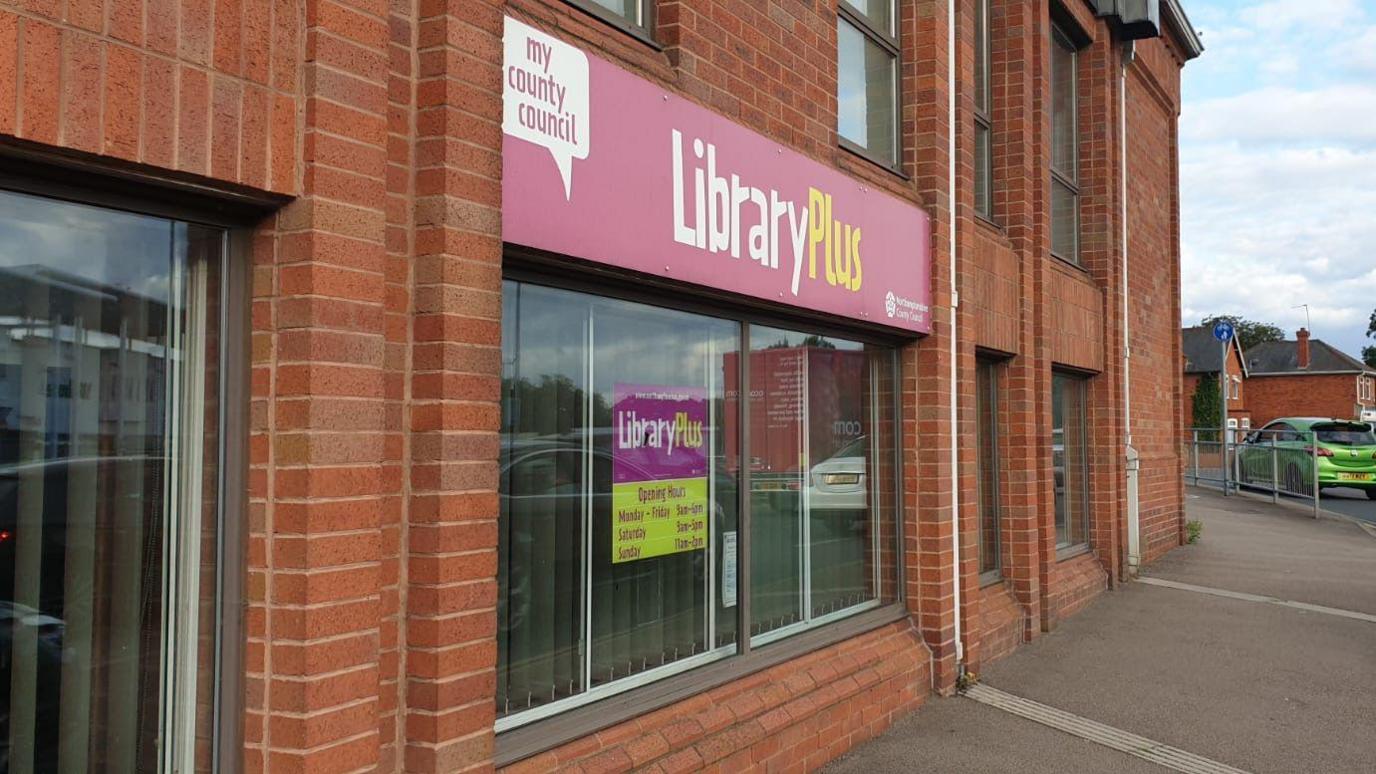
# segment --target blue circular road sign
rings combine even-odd
[[[1218,321],[1213,328],[1213,334],[1216,339],[1222,342],[1225,342],[1234,337],[1234,327],[1230,322],[1224,321]]]

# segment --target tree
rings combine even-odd
[[[1199,380],[1192,399],[1192,428],[1219,428],[1221,421],[1221,404],[1219,387],[1217,378],[1212,378],[1206,374]]]
[[[1376,368],[1376,346],[1365,346],[1362,351],[1362,358],[1367,367]]]
[[[1235,315],[1214,315],[1203,318],[1201,325],[1211,329],[1218,321],[1227,321],[1233,325],[1238,344],[1245,350],[1250,349],[1257,345],[1268,342],[1285,340],[1285,332],[1277,326],[1269,323],[1248,320]],[[1376,312],[1373,312],[1373,325],[1376,325]]]

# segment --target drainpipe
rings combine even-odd
[[[961,595],[961,574],[959,478],[958,382],[957,311],[959,296],[956,287],[956,168],[955,163],[956,141],[955,137],[956,123],[956,0],[948,0],[948,206],[949,228],[950,334],[951,359],[950,366],[951,484],[952,547],[954,572],[954,631],[958,674],[964,672]]]
[[[1130,40],[1123,43],[1120,73],[1120,159],[1121,185],[1120,198],[1121,214],[1121,259],[1123,354],[1123,394],[1125,437],[1125,463],[1126,477],[1128,564],[1129,572],[1135,574],[1140,562],[1140,533],[1138,491],[1140,462],[1138,453],[1132,444],[1130,362],[1131,344],[1128,291],[1128,203],[1126,95],[1128,69],[1135,56],[1135,43]]]

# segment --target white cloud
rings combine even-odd
[[[1310,90],[1284,87],[1267,87],[1230,96],[1201,100],[1187,106],[1182,117],[1182,137],[1191,141],[1225,140],[1287,142],[1376,142],[1376,86],[1365,84],[1338,83]]]
[[[1189,324],[1208,314],[1231,313],[1279,325],[1291,332],[1306,322],[1305,303],[1316,336],[1355,355],[1360,354],[1368,319],[1376,302],[1376,89],[1376,0],[1271,0],[1261,3],[1230,0],[1190,0],[1190,11],[1205,34],[1206,54],[1186,67],[1181,132],[1183,318]]]

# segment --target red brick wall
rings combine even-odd
[[[1247,382],[1254,428],[1281,417],[1310,417],[1355,418],[1358,395],[1356,374],[1306,375],[1297,374],[1281,376],[1256,376]]]
[[[906,604],[912,619],[795,660],[551,752],[555,763],[813,767],[885,727],[929,690],[951,691],[957,676],[958,620],[969,665],[987,664],[1080,607],[1123,574],[1122,354],[1116,52],[1111,32],[1076,3],[1072,9],[1094,41],[1081,55],[1083,269],[1064,266],[1049,257],[1047,3],[1025,0],[993,3],[994,223],[973,215],[973,0],[957,4],[957,123],[949,124],[946,0],[900,3],[902,177],[837,148],[834,4],[660,0],[655,49],[558,0],[146,0],[146,4],[0,0],[0,144],[35,144],[132,171],[163,170],[205,186],[294,196],[252,234],[252,347],[244,758],[246,771],[455,771],[490,768],[493,756],[500,341],[501,223],[500,41],[503,14],[512,14],[816,159],[925,208],[932,217],[932,335],[901,349]],[[1179,61],[1164,42],[1146,42],[1129,88],[1133,363],[1133,432],[1144,453],[1143,490],[1157,554],[1179,541],[1179,336],[1179,264],[1175,153]],[[1053,362],[1096,374],[1091,382],[1093,554],[1055,561],[1049,393]],[[1010,356],[1004,372],[1004,581],[981,591],[978,581],[974,364],[978,349]],[[707,723],[683,721],[713,702],[730,710]],[[960,248],[954,277],[948,265],[953,212]],[[955,438],[951,424],[951,360],[957,365]],[[958,179],[955,202],[946,192],[951,169]]]
[[[1051,359],[1053,363],[1096,372],[1104,371],[1105,348],[1103,335],[1105,294],[1090,277],[1058,263],[1053,266],[1048,302],[1051,306],[1050,315],[1053,334],[1051,344]]]
[[[263,0],[126,0],[108,5],[96,0],[0,2],[0,133],[32,142],[190,173],[291,195],[300,192],[300,136],[304,17],[300,3]]]
[[[712,690],[688,700],[527,759],[503,770],[534,773],[556,770],[619,771],[642,769],[671,772],[771,770],[775,771],[811,771],[887,729],[898,718],[921,705],[929,691],[929,665],[925,648],[908,623],[894,624]]]
[[[1131,404],[1132,440],[1140,459],[1138,486],[1142,557],[1147,563],[1181,543],[1183,525],[1182,430],[1190,421],[1193,386],[1182,381],[1179,318],[1179,280],[1177,141],[1175,118],[1179,112],[1179,68],[1175,53],[1165,41],[1138,42],[1135,59],[1128,73],[1128,271],[1131,350]]]

